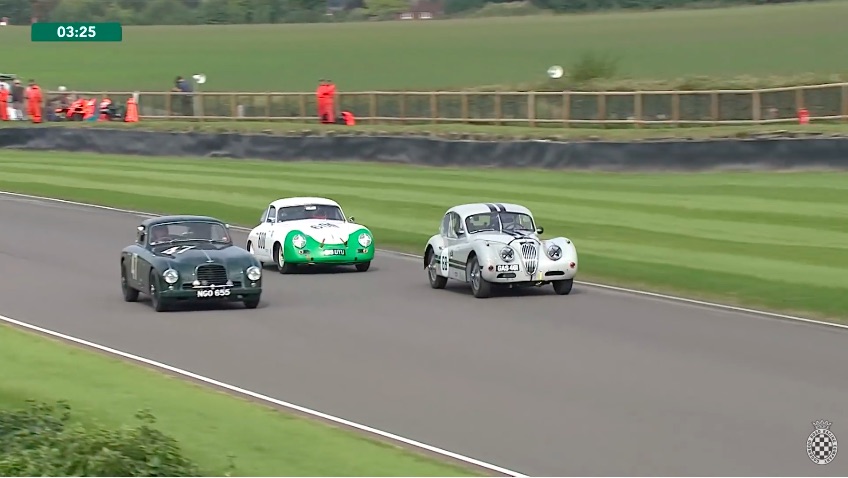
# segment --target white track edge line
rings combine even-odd
[[[848,330],[848,325],[818,320],[796,316],[712,302],[635,289],[590,282],[586,282],[575,280],[577,284],[611,291],[648,297],[733,312],[750,314],[766,318],[786,320]],[[150,213],[81,202],[12,192],[0,191],[0,195],[4,195],[66,204],[128,214],[133,214],[141,216],[154,217],[161,216],[158,214]],[[407,258],[422,259],[422,256],[395,251],[376,249],[380,252]],[[252,229],[233,225],[232,228],[241,231],[248,231]]]
[[[493,471],[517,478],[529,478],[528,476],[517,472],[407,438],[311,409],[264,395],[210,378],[163,363],[108,347],[82,339],[24,322],[5,316],[0,314],[0,321],[35,331],[117,356],[187,377],[237,393],[316,417],[363,431],[437,454]]]

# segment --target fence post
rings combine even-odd
[[[606,120],[607,116],[606,107],[606,92],[598,92],[597,101],[597,118],[602,128],[606,128]]]
[[[673,92],[671,96],[671,118],[673,126],[678,127],[680,126],[680,94],[677,92]]]
[[[843,122],[848,122],[848,83],[841,86],[841,97],[842,103],[841,114],[842,118],[841,118]]]
[[[563,91],[562,104],[563,115],[564,127],[570,128],[571,124],[570,118],[571,102],[571,93],[568,91]]]
[[[531,91],[527,95],[527,113],[529,125],[531,128],[536,126],[535,118],[536,120],[536,113],[535,108],[536,104],[535,99],[535,93]]]
[[[306,99],[305,95],[301,94],[298,95],[298,100],[300,112],[300,116],[305,120],[307,118],[306,103]]]
[[[634,112],[635,128],[641,128],[642,124],[643,114],[643,97],[641,91],[637,91],[634,96]]]
[[[231,103],[231,112],[230,116],[237,119],[239,117],[238,115],[238,111],[237,104],[238,104],[236,95],[232,95],[230,103]]]
[[[272,116],[272,110],[271,105],[273,96],[270,92],[266,92],[266,117],[271,118]]]
[[[406,97],[405,92],[401,92],[399,96],[399,107],[400,123],[405,125],[406,111],[406,106],[405,101]]]
[[[169,120],[172,115],[172,96],[170,93],[166,93],[165,98],[165,102],[166,116]]]
[[[795,112],[797,116],[797,112],[805,107],[804,94],[804,89],[799,87],[795,89]]]
[[[470,123],[469,118],[470,114],[469,113],[468,96],[467,92],[461,92],[461,115],[463,122],[467,124]]]
[[[502,98],[500,92],[494,92],[494,117],[497,121],[498,126],[503,124],[502,117]]]
[[[434,124],[439,124],[438,117],[439,112],[438,103],[438,98],[436,92],[431,92],[430,95],[431,122]]]
[[[752,108],[751,117],[755,124],[761,124],[761,111],[762,113],[761,98],[760,91],[754,91],[752,94]]]
[[[718,121],[720,121],[719,95],[717,91],[712,91],[710,94],[710,105],[711,115],[713,122],[713,126],[718,126]]]
[[[377,124],[376,116],[377,118],[377,97],[376,93],[372,92],[369,95],[369,108],[370,124]]]

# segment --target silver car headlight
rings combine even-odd
[[[372,240],[372,239],[370,235],[366,233],[361,233],[358,238],[358,240],[359,244],[363,247],[367,247],[371,244]]]
[[[300,249],[304,248],[306,244],[306,240],[304,236],[297,234],[292,239],[292,243],[296,248]]]
[[[249,280],[254,281],[258,281],[261,277],[261,270],[259,267],[255,266],[250,266],[246,271],[247,276]]]
[[[165,271],[164,270],[163,276],[164,280],[169,284],[173,284],[177,282],[179,278],[179,275],[177,271],[173,269],[170,268]]]
[[[547,255],[550,259],[555,261],[560,259],[562,256],[562,250],[560,246],[554,244],[549,246],[546,250]]]
[[[506,262],[512,262],[514,259],[514,250],[510,247],[504,247],[500,252],[500,256],[503,261]]]

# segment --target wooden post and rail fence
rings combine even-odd
[[[345,110],[354,113],[358,124],[398,124],[402,125],[465,124],[540,127],[630,127],[661,126],[665,127],[783,124],[799,123],[799,115],[807,114],[811,122],[848,122],[848,82],[820,85],[750,90],[673,91],[589,92],[566,91],[562,92],[345,92],[337,94],[335,103],[337,112]],[[191,97],[179,92],[64,92],[91,98],[108,97],[122,106],[129,97],[137,94],[140,120],[153,120],[317,122],[316,95],[312,93],[195,92]],[[51,97],[60,93],[50,91]]]

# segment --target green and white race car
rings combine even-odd
[[[295,272],[299,266],[316,264],[333,265],[354,265],[357,271],[363,272],[369,269],[375,250],[372,233],[367,227],[355,223],[353,217],[347,218],[338,203],[327,198],[311,197],[290,197],[276,200],[269,204],[261,218],[262,223],[252,229],[248,236],[246,249],[262,263],[274,263],[280,272],[285,274]]]

